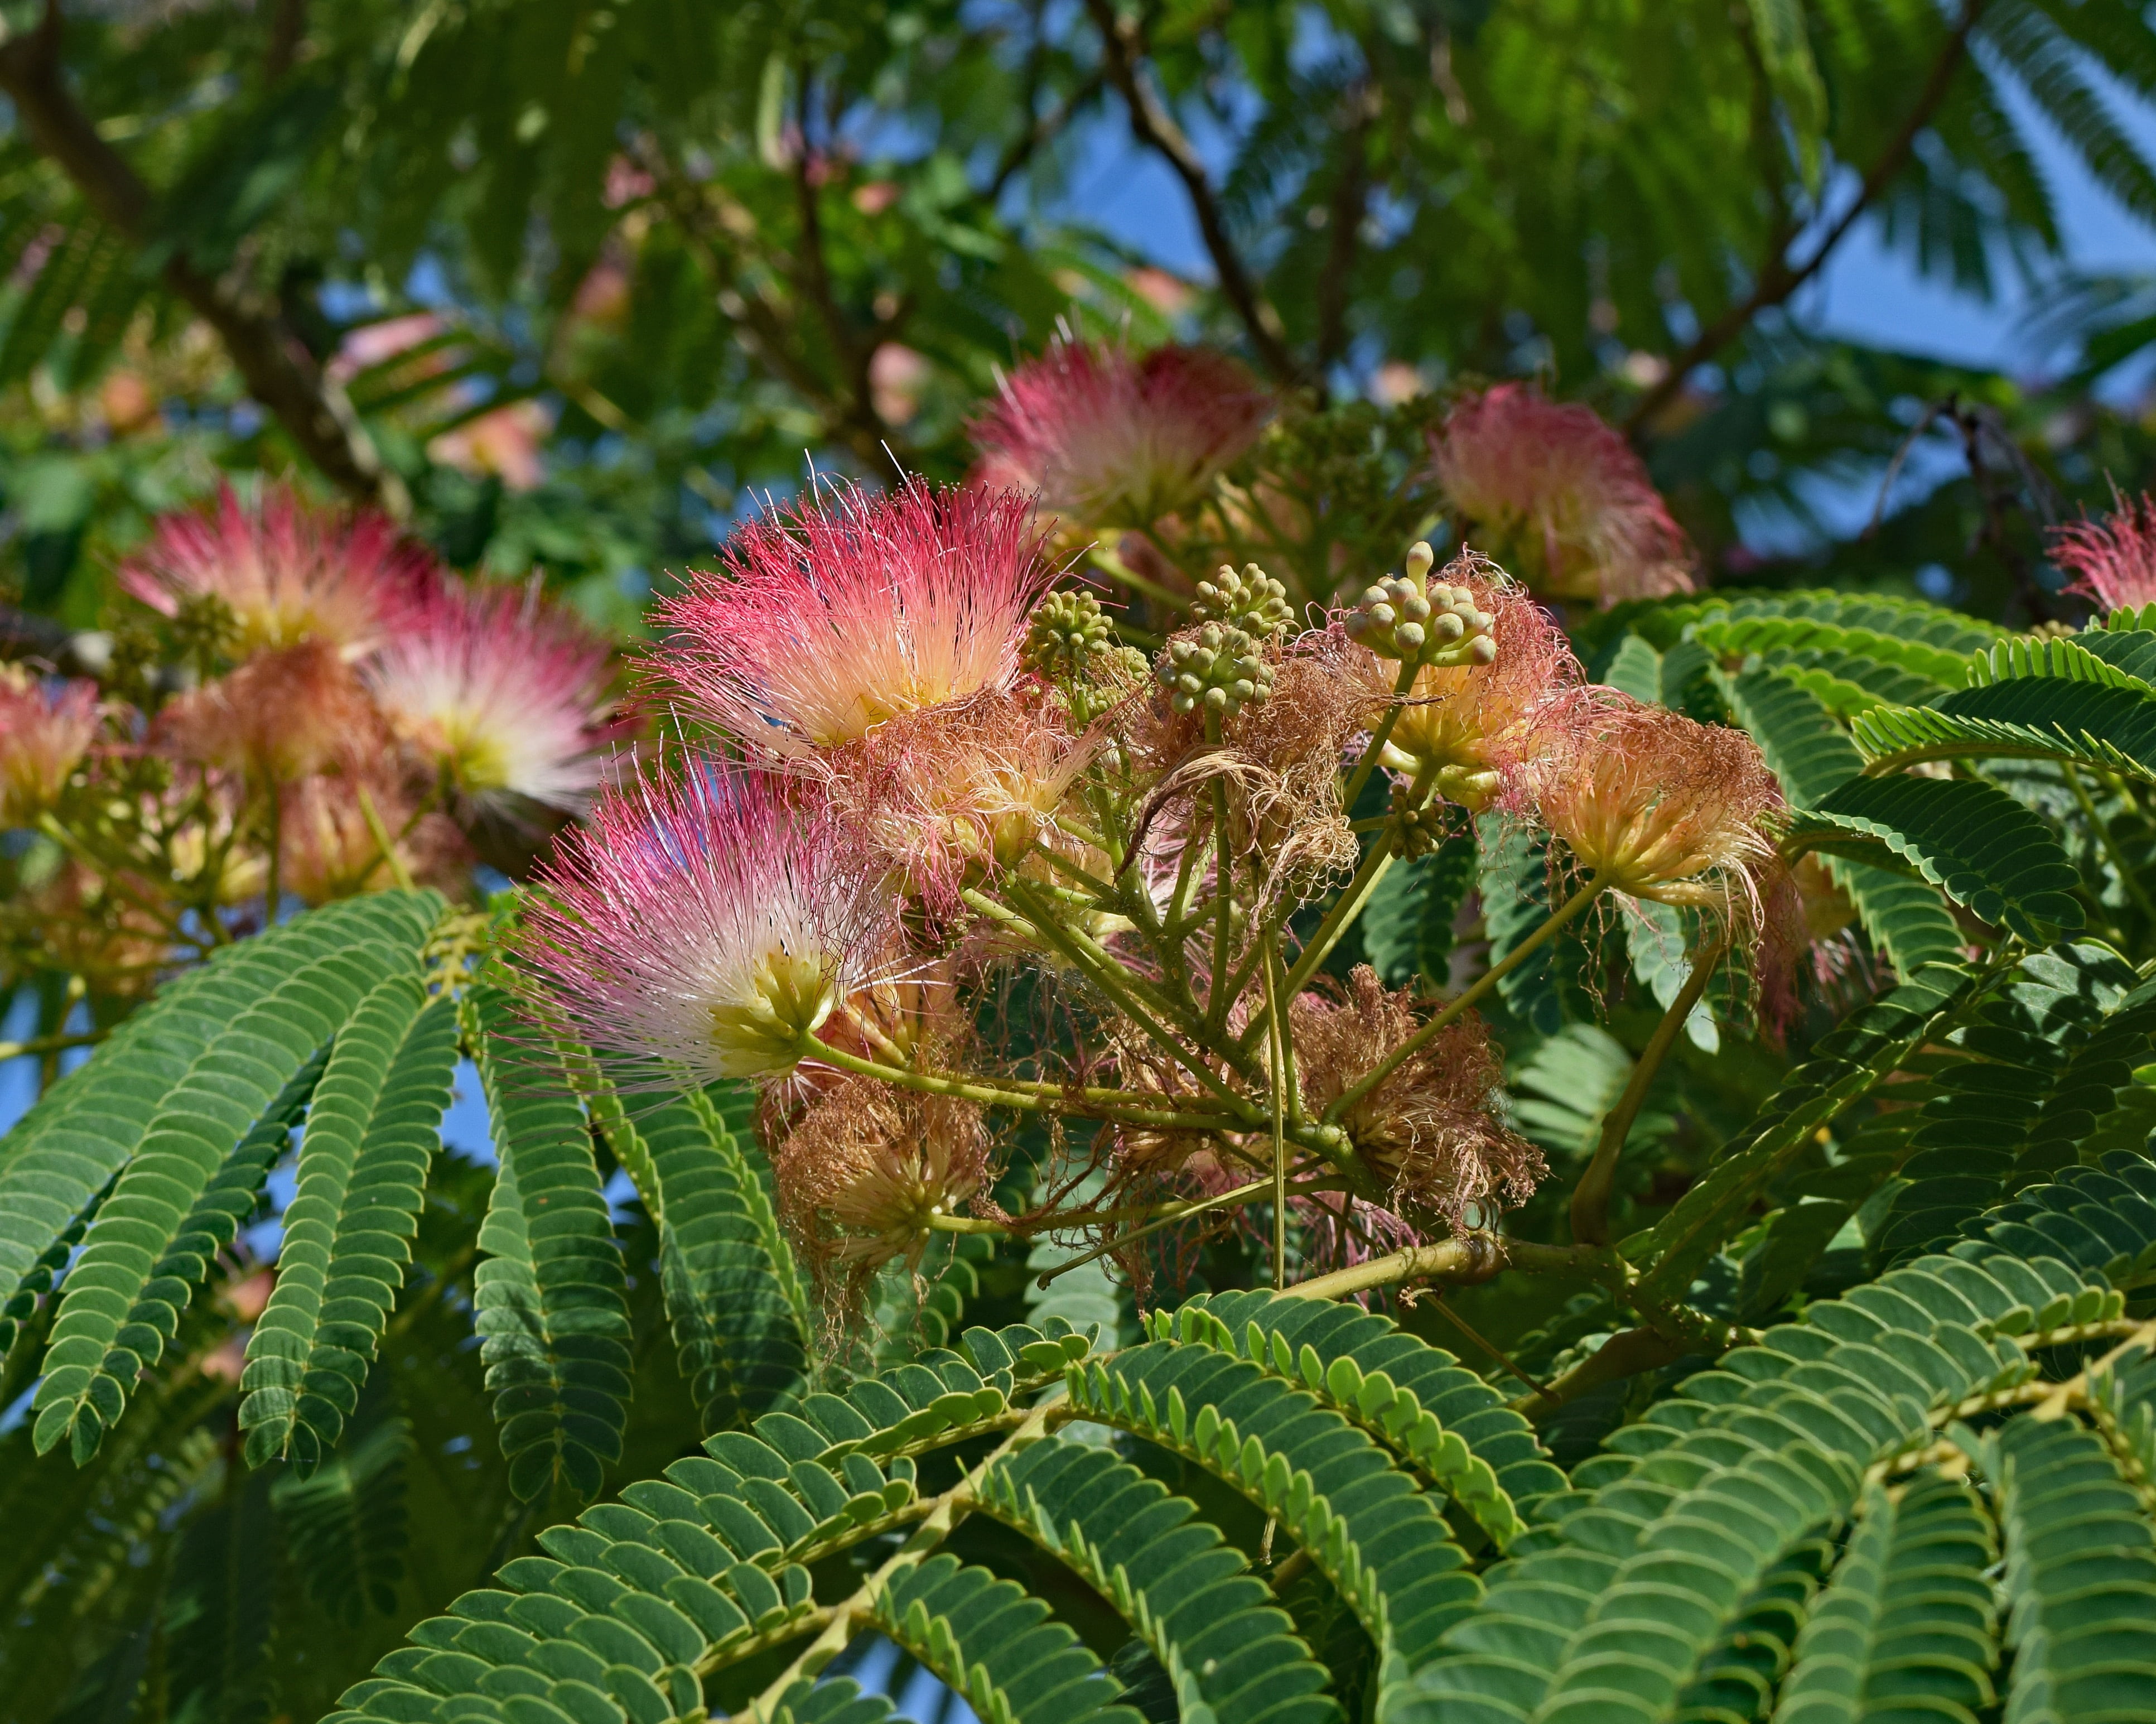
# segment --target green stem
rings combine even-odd
[[[1391,702],[1373,733],[1343,792],[1342,808],[1351,811],[1375,767],[1404,708],[1404,701],[1411,692],[1419,666],[1413,660],[1403,661]]]
[[[2156,922],[2156,907],[2139,879],[2138,871],[2132,867],[2107,821],[2102,816],[2074,764],[2061,761],[2061,769],[2083,811],[2120,877],[2123,887],[2148,919]]]
[[[1347,1297],[1384,1286],[1414,1281],[1480,1282],[1509,1267],[1527,1273],[1577,1276],[1611,1284],[1622,1284],[1625,1268],[1614,1252],[1601,1248],[1550,1246],[1486,1233],[1469,1233],[1426,1246],[1416,1247],[1296,1284],[1285,1290],[1294,1295],[1327,1299]]]
[[[942,1213],[932,1213],[927,1219],[927,1225],[930,1231],[963,1234],[1007,1235],[1012,1231],[1004,1224],[984,1219]]]
[[[1044,1086],[1047,1093],[974,1081],[945,1073],[920,1071],[870,1061],[808,1037],[802,1043],[802,1058],[917,1092],[967,1100],[983,1105],[1037,1113],[1066,1112],[1089,1117],[1160,1128],[1209,1131],[1235,1128],[1239,1121],[1219,1114],[1181,1113],[1098,1099],[1102,1092],[1062,1092]]]
[[[1275,1186],[1270,1176],[1209,1198],[1168,1206],[1153,1220],[1055,1267],[1040,1276],[1037,1284],[1045,1289],[1057,1278],[1163,1229],[1204,1212],[1233,1207],[1270,1192]]]
[[[1256,1118],[1252,1106],[1194,1055],[1152,1015],[1155,1009],[1178,1016],[1171,1001],[1144,1000],[1141,984],[1095,943],[1029,904],[1023,883],[1013,881],[1004,888],[1031,919],[1024,924],[1038,938],[1053,946],[1096,984],[1147,1036],[1246,1120]],[[968,888],[961,893],[964,902],[982,913],[1009,922],[1019,919],[984,896]]]
[[[1114,580],[1165,606],[1171,614],[1183,610],[1187,599],[1130,569],[1116,553],[1096,543],[1087,553],[1087,560]]]
[[[1494,988],[1496,985],[1553,939],[1592,903],[1603,889],[1599,877],[1589,879],[1520,944],[1342,1094],[1327,1109],[1324,1117],[1329,1121],[1338,1119],[1450,1024]]]
[[[1270,1027],[1270,1058],[1273,1206],[1272,1285],[1277,1290],[1286,1288],[1286,1174],[1287,1160],[1285,1133],[1288,1087],[1287,1052],[1283,1033],[1285,1018],[1277,992],[1277,962],[1274,936],[1267,935],[1260,939],[1260,955]]]
[[[406,892],[413,891],[414,883],[409,871],[396,851],[394,843],[366,787],[362,785],[356,786],[358,803],[363,817],[397,887]]]
[[[1608,1210],[1619,1158],[1655,1075],[1704,992],[1727,947],[1722,940],[1695,958],[1690,974],[1653,1032],[1618,1100],[1604,1120],[1596,1150],[1580,1178],[1571,1199],[1569,1214],[1573,1238],[1578,1244],[1600,1246],[1609,1243]]]
[[[1361,913],[1397,857],[1389,833],[1373,846],[1302,949],[1286,978],[1282,996],[1291,1001],[1303,988]],[[1434,764],[1426,764],[1417,774],[1409,790],[1409,806],[1420,806],[1436,770]],[[1245,1030],[1245,1043],[1265,1027],[1265,1015],[1261,1012],[1258,1021]]]

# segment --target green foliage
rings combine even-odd
[[[249,1343],[240,1427],[247,1431],[250,1464],[288,1455],[303,1477],[321,1464],[352,1413],[400,1284],[454,1063],[456,1030],[454,1006],[446,999],[427,1004],[414,979],[398,975],[372,991],[336,1034],[330,1059],[315,1090],[298,1161],[298,1192],[286,1210],[277,1284]]]
[[[99,1059],[73,1081],[80,1089],[119,1089],[122,1105],[141,1095],[150,1104],[116,1118],[82,1110],[84,1124],[55,1109],[30,1140],[85,1185],[123,1155],[127,1160],[92,1224],[64,1289],[34,1409],[40,1450],[67,1439],[77,1458],[87,1457],[119,1418],[136,1373],[157,1361],[187,1303],[205,1257],[229,1236],[236,1216],[219,1185],[228,1159],[244,1155],[239,1177],[258,1181],[267,1167],[243,1138],[370,989],[400,965],[411,970],[431,906],[424,899],[384,897],[260,941],[159,1003],[161,1020],[126,1041],[110,1076]],[[251,1181],[238,1195],[251,1207]],[[289,1130],[289,1112],[272,1130]]]
[[[631,1386],[624,1272],[594,1159],[591,1130],[558,1062],[518,1047],[510,1003],[496,991],[481,989],[467,1003],[467,1035],[475,1042],[501,1159],[479,1243],[485,1257],[475,1276],[476,1324],[512,1491],[525,1501],[547,1495],[559,1485],[587,1500],[598,1493],[605,1462],[619,1460]]]

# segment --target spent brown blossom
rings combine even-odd
[[[1455,1228],[1471,1220],[1487,1226],[1496,1207],[1525,1202],[1547,1169],[1540,1151],[1501,1121],[1494,1109],[1502,1080],[1502,1058],[1481,1018],[1469,1012],[1424,1043],[1346,1111],[1341,1120],[1357,1155],[1387,1186],[1392,1206],[1440,1216]],[[1315,1114],[1330,1106],[1414,1036],[1420,1023],[1410,991],[1388,992],[1369,965],[1358,965],[1341,996],[1304,992],[1289,1007],[1294,1056],[1306,1110]]]
[[[991,1146],[979,1107],[959,1099],[915,1094],[868,1078],[850,1078],[829,1091],[810,1108],[780,1145],[773,1164],[781,1207],[791,1227],[807,1245],[811,1259],[871,1266],[919,1250],[937,1217],[950,1216],[983,1186],[988,1171]]]

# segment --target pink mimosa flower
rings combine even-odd
[[[608,643],[565,611],[515,588],[477,589],[445,583],[418,606],[409,623],[363,670],[363,678],[393,730],[447,775],[470,803],[490,804],[519,798],[570,811],[582,807],[603,776],[602,747],[609,737],[603,693],[610,656]]]
[[[1121,347],[1060,339],[1004,379],[998,399],[969,429],[982,458],[978,476],[984,485],[1039,492],[1044,508],[1081,527],[1142,528],[1196,502],[1214,479],[1254,443],[1274,409],[1270,399],[1245,368],[1225,356],[1198,348],[1169,345],[1138,356]]]
[[[853,741],[892,717],[1016,684],[1029,610],[1054,578],[1024,497],[911,483],[885,497],[850,491],[822,507],[812,502],[747,523],[735,533],[722,574],[696,573],[687,593],[660,606],[661,618],[680,637],[670,660],[671,677],[693,703],[752,749],[783,759]]]
[[[1547,596],[1593,599],[1602,604],[1691,590],[1693,553],[1639,458],[1619,434],[1585,405],[1552,402],[1528,385],[1506,383],[1460,404],[1430,439],[1435,472],[1449,500],[1463,517],[1462,537],[1491,535],[1502,543],[1500,560]]]
[[[0,822],[11,826],[29,823],[54,803],[95,738],[98,719],[97,690],[88,682],[50,682],[15,666],[0,666]]]
[[[2115,493],[2112,512],[2102,522],[2084,520],[2052,529],[2049,541],[2050,557],[2061,569],[2075,577],[2067,589],[2095,600],[2104,610],[2137,610],[2156,600],[2156,498],[2145,493],[2137,498]]]
[[[634,787],[600,797],[586,827],[567,836],[526,922],[522,952],[542,991],[542,1006],[593,1044],[634,1057],[654,1073],[702,1080],[784,1073],[798,1063],[815,1033],[850,992],[874,980],[874,958],[889,947],[887,902],[850,862],[829,816],[791,802],[771,780],[702,762],[683,781]]]
[[[165,515],[157,524],[149,544],[120,569],[120,582],[131,594],[169,617],[187,600],[213,597],[229,609],[239,625],[242,655],[320,639],[352,657],[379,644],[434,575],[434,560],[384,516],[365,511],[348,514],[312,507],[286,487],[266,486],[259,507],[244,506],[228,485],[211,510]]]

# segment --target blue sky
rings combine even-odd
[[[1887,252],[1875,223],[1866,220],[1847,237],[1819,279],[1799,295],[1794,311],[1807,327],[1931,358],[2023,373],[2041,361],[2027,329],[2030,297],[2006,272],[2008,291],[1988,305],[1918,275],[1910,261]],[[1209,279],[1211,270],[1181,186],[1157,157],[1133,146],[1117,116],[1091,131],[1070,184],[1070,204],[1116,236],[1179,275]],[[2156,272],[2156,234],[2135,219],[2082,168],[2046,119],[2010,83],[2006,100],[2032,141],[2036,159],[2056,196],[2070,265],[2084,272]],[[2111,105],[2145,153],[2156,157],[2156,112],[2109,82]]]

